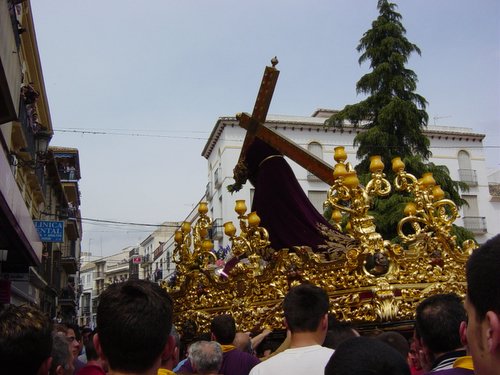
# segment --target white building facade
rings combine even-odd
[[[95,328],[97,308],[100,294],[104,291],[106,287],[113,283],[126,281],[129,277],[129,253],[133,247],[126,247],[119,252],[109,256],[90,260],[93,258],[91,253],[83,253],[82,262],[83,263],[80,269],[80,284],[81,294],[79,298],[79,306],[77,316],[78,325]]]
[[[144,239],[137,250],[138,254],[141,255],[141,263],[138,269],[138,278],[156,281],[166,278],[175,268],[171,259],[173,248],[173,236],[176,229],[182,224],[178,222],[163,222],[158,229],[157,229]]]
[[[78,324],[81,326],[86,326],[91,328],[95,328],[95,313],[92,302],[93,301],[94,283],[94,276],[96,272],[96,265],[94,262],[88,261],[81,267],[80,272],[80,284],[81,292],[80,296],[79,305]]]
[[[488,175],[483,147],[484,135],[476,133],[467,128],[428,126],[425,133],[430,141],[430,149],[433,155],[429,161],[449,168],[451,179],[467,182],[471,189],[467,192],[462,192],[462,197],[469,203],[469,207],[462,207],[456,224],[465,227],[473,232],[477,241],[481,243],[500,232],[500,204],[498,198],[490,194]],[[235,117],[221,117],[217,121],[201,154],[208,160],[208,182],[206,192],[206,199],[209,204],[209,214],[214,220],[214,237],[215,247],[228,245],[228,238],[223,235],[223,223],[229,221],[237,222],[237,215],[234,211],[234,200],[244,199],[250,211],[253,189],[248,181],[239,192],[232,194],[227,191],[227,186],[233,183],[233,170],[238,160],[246,131],[240,127]],[[269,115],[265,124],[333,166],[335,162],[333,156],[335,147],[344,146],[348,155],[348,159],[354,167],[358,162],[356,158],[356,150],[353,146],[353,139],[360,130],[346,125],[343,130],[324,126],[325,120],[334,113],[330,110],[318,110],[310,117],[286,116],[277,116]],[[320,212],[329,186],[291,160],[287,159],[293,170],[298,181],[314,205]]]

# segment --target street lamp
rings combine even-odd
[[[51,137],[52,139],[52,134],[46,131],[39,131],[34,135],[35,141],[36,163],[44,164],[45,162],[49,144]]]
[[[10,161],[11,165],[15,166],[19,165],[24,167],[28,167],[33,169],[37,169],[43,167],[48,161],[47,157],[49,142],[52,137],[52,133],[44,130],[41,130],[34,134],[34,153],[35,159],[28,161],[24,160],[24,158],[19,156],[16,152],[10,153]],[[28,149],[21,149],[22,152],[28,152]]]
[[[35,151],[39,153],[45,153],[47,152],[49,143],[51,138],[52,138],[52,134],[46,131],[39,131],[34,135],[35,141]]]

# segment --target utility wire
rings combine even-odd
[[[182,139],[207,140],[209,137],[201,137],[183,136],[179,136],[155,134],[133,133],[125,133],[111,132],[92,130],[68,130],[60,129],[58,130],[54,130],[55,132],[72,133],[86,134],[97,135],[106,135],[129,136],[140,137],[159,138]]]
[[[95,223],[110,224],[123,225],[138,226],[153,227],[162,228],[160,227],[169,228],[178,228],[180,225],[170,224],[157,224],[141,223],[133,222],[119,221],[102,219],[79,217],[80,220],[89,222],[89,224]],[[41,212],[41,214],[48,216],[52,216],[57,217],[60,219],[68,219],[69,217],[64,215],[60,215],[47,212]],[[199,204],[203,199],[203,197],[194,207],[188,215],[188,217],[193,214],[194,210],[196,210]]]
[[[132,136],[137,137],[158,138],[179,139],[202,140],[207,141],[208,137],[181,136],[169,135],[155,134],[139,133],[113,132],[97,130],[78,130],[74,129],[55,129],[54,132],[73,133],[83,134],[98,135],[103,135]],[[470,145],[466,147],[469,149],[496,149],[500,148],[500,145],[478,145],[476,146]],[[399,149],[403,147],[398,146],[386,146],[372,145],[374,149],[380,148],[384,148]],[[451,146],[433,146],[429,148],[436,149],[453,149],[458,147],[450,145]],[[323,146],[330,146],[334,147],[339,146],[345,146],[345,144],[329,143],[322,143]],[[200,131],[199,133],[204,133]]]
[[[83,221],[86,221],[100,223],[114,224],[125,225],[139,226],[158,227],[176,228],[179,226],[177,225],[155,224],[141,223],[131,222],[117,221],[101,219],[88,218],[80,217],[79,219]],[[67,216],[49,213],[45,212],[42,212],[43,215],[50,216],[55,216],[60,218],[61,219],[68,219],[69,217]]]
[[[140,129],[118,128],[93,128],[71,127],[65,127],[67,128],[57,129],[54,131],[65,131],[69,130],[88,131],[114,131],[147,132],[151,132],[153,133],[158,132],[163,133],[161,132],[166,132],[179,133],[186,132],[186,130],[159,129],[146,129],[142,128]],[[208,134],[211,132],[199,130],[188,130],[187,133],[195,133]]]

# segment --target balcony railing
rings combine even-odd
[[[61,254],[62,259],[67,258],[76,259],[76,245],[74,244],[70,245],[68,245],[60,246]]]
[[[216,218],[213,222],[212,227],[209,233],[210,237],[215,240],[221,239],[223,236],[223,227],[222,218]]]
[[[495,198],[495,200],[500,198],[500,184],[498,183],[490,183],[489,186],[489,191],[492,198]]]
[[[77,181],[77,174],[76,170],[65,170],[60,168],[58,171],[59,172],[59,176],[62,181]]]
[[[461,182],[465,182],[466,183],[470,186],[477,186],[477,179],[476,170],[468,169],[459,169],[459,177]]]
[[[465,229],[466,229],[474,233],[485,233],[487,230],[485,217],[472,217],[468,216],[470,217],[463,217],[464,225]]]
[[[151,254],[145,254],[142,258],[142,260],[141,267],[145,267],[150,264],[152,263],[152,258]]]
[[[129,262],[127,261],[123,262],[123,261],[120,262],[116,264],[108,265],[107,270],[107,272],[117,272],[127,270],[129,269]]]

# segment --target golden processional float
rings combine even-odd
[[[208,332],[211,319],[218,314],[229,313],[235,318],[240,331],[256,331],[266,327],[277,330],[284,329],[282,302],[291,286],[307,282],[321,287],[328,293],[330,300],[330,313],[340,320],[352,323],[359,328],[390,327],[411,328],[418,303],[429,295],[452,292],[464,297],[466,288],[465,263],[476,244],[469,240],[459,246],[451,232],[453,222],[459,217],[457,207],[436,183],[431,173],[425,173],[420,179],[405,171],[405,165],[399,157],[392,160],[392,169],[396,176],[392,184],[385,178],[383,162],[379,156],[372,156],[370,166],[371,178],[365,186],[361,186],[356,172],[348,162],[344,147],[336,147],[334,157],[336,163],[328,179],[332,182],[324,204],[333,210],[332,219],[335,227],[343,237],[337,237],[325,229],[324,235],[329,238],[325,252],[315,252],[308,246],[295,246],[290,249],[271,249],[267,229],[260,226],[259,212],[247,212],[245,201],[237,200],[235,206],[239,229],[231,222],[224,223],[224,232],[231,244],[231,256],[239,261],[226,275],[221,276],[223,265],[218,264],[209,235],[213,222],[207,215],[208,205],[204,202],[199,205],[197,222],[184,222],[176,232],[173,259],[177,266],[175,282],[163,285],[174,299],[176,323],[180,326],[185,322],[194,322],[199,332]],[[369,211],[374,198],[388,196],[393,191],[403,193],[411,198],[404,208],[404,217],[397,225],[399,244],[385,240],[376,230],[375,222]],[[268,69],[276,69],[267,67],[254,111],[255,116]],[[268,98],[266,112],[273,94],[267,87]],[[242,117],[251,119],[260,116]],[[260,115],[261,122],[266,119]]]

